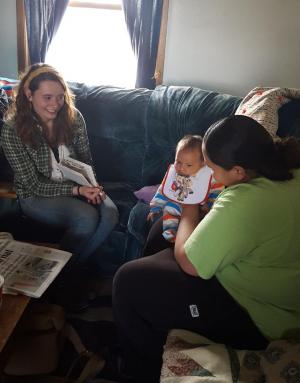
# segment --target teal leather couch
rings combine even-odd
[[[180,138],[186,134],[198,134],[203,135],[209,126],[216,121],[234,113],[242,98],[192,87],[170,86],[158,86],[155,90],[141,89],[126,89],[109,86],[94,86],[78,83],[69,83],[75,95],[76,105],[85,118],[94,164],[99,182],[104,185],[106,191],[118,206],[120,214],[120,222],[101,249],[103,255],[99,260],[99,265],[106,273],[113,273],[122,263],[140,256],[148,228],[145,218],[148,211],[148,205],[138,200],[133,193],[144,186],[159,184],[168,166],[173,161],[176,145]],[[0,203],[0,230],[10,230],[18,240],[58,240],[60,233],[44,228],[25,218],[19,210],[17,201],[9,202],[2,199]],[[295,135],[300,137],[300,100],[293,100],[279,109],[279,135]],[[0,180],[13,177],[4,158],[0,159],[1,172]]]

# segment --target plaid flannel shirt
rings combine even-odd
[[[50,148],[37,127],[36,134],[39,134],[41,143],[37,148],[33,148],[28,145],[22,143],[20,138],[16,133],[14,121],[10,120],[5,123],[2,130],[1,139],[1,144],[6,157],[14,172],[14,184],[17,195],[23,198],[34,196],[50,197],[59,196],[72,196],[72,190],[75,184],[74,182],[65,180],[58,181],[50,179],[52,170]],[[71,143],[67,146],[70,152],[70,156],[83,162],[90,164],[92,163],[85,123],[83,118],[78,110],[74,127],[74,135]]]

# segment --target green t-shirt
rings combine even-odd
[[[265,336],[271,339],[276,339],[292,336],[300,337],[300,170],[296,170],[294,180],[282,182],[274,182],[264,178],[257,178],[250,182],[229,187],[220,194],[212,209],[199,224],[186,243],[185,248],[187,256],[197,270],[200,277],[208,279],[215,275],[224,287],[240,305],[244,307]]]

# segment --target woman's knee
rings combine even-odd
[[[107,197],[100,207],[101,213],[101,219],[102,219],[108,224],[113,227],[118,223],[119,219],[119,214],[117,206],[114,203],[109,197]]]
[[[173,251],[170,249],[166,249],[156,254],[151,256],[130,261],[122,265],[115,274],[113,282],[113,291],[124,296],[128,296],[137,294],[141,291],[146,294],[147,291],[152,292],[156,287],[156,285],[160,285],[162,281],[165,281],[165,272],[169,271],[172,275],[174,267],[178,273],[178,267],[173,255]]]
[[[123,286],[125,287],[129,285],[132,277],[132,274],[135,274],[135,268],[131,266],[133,266],[134,261],[129,261],[121,266],[117,271],[113,279],[113,291],[121,289],[122,291]]]
[[[96,208],[87,204],[82,209],[78,209],[75,214],[74,214],[68,218],[70,218],[69,225],[69,230],[75,231],[84,234],[90,235],[95,232],[96,229],[99,221],[99,214]]]
[[[139,282],[144,278],[140,278],[141,274],[143,274],[143,268],[138,261],[140,260],[134,260],[126,263],[121,266],[118,270],[114,276],[113,283],[113,297],[114,303],[127,301],[134,297],[137,292],[141,290],[143,284]]]

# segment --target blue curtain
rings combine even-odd
[[[46,61],[45,60],[46,53],[62,19],[69,0],[24,0],[27,30],[30,62],[32,64]]]
[[[154,74],[155,70],[157,53],[160,30],[162,10],[163,0],[123,0],[123,7],[128,30],[130,35],[132,47],[137,58],[137,67],[136,88],[145,88],[154,89],[156,84],[155,83]]]

